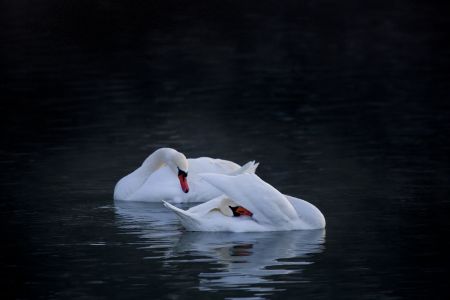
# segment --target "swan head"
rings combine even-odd
[[[233,216],[237,217],[242,216],[249,216],[249,217],[253,216],[253,213],[245,208],[241,206],[233,206],[235,207],[230,206],[229,207],[232,211],[233,212]]]
[[[164,166],[168,166],[171,171],[176,174],[180,182],[181,188],[185,193],[189,193],[189,186],[187,182],[188,170],[188,161],[184,154],[179,152],[174,149],[170,148],[160,148],[155,151],[143,162],[142,166],[151,172],[154,172],[160,168]]]
[[[254,214],[245,208],[237,204],[229,198],[224,198],[226,199],[222,200],[218,208],[223,215],[230,217],[249,216],[250,218]]]
[[[176,168],[177,172],[178,180],[179,178],[181,188],[183,192],[188,193],[189,191],[189,186],[187,181],[188,171],[188,162],[184,154],[183,154],[179,152],[174,152],[170,160],[173,165],[174,169]]]
[[[188,176],[187,172],[184,171],[178,168],[178,176],[182,190],[186,193],[190,192],[189,191],[189,187],[187,181],[187,176]]]

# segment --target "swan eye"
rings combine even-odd
[[[180,176],[187,177],[188,175],[188,173],[182,170],[180,170],[177,166],[178,172],[178,176]]]

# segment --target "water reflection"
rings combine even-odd
[[[314,263],[314,255],[324,250],[325,230],[278,232],[243,233],[211,232],[186,232],[182,230],[173,214],[158,203],[138,203],[116,202],[117,226],[127,234],[136,234],[141,238],[142,243],[138,243],[140,248],[149,249],[145,254],[147,259],[163,259],[163,266],[168,269],[177,266],[182,268],[183,264],[196,263],[202,263],[207,267],[198,273],[199,285],[199,290],[242,289],[252,291],[265,292],[273,290],[276,282],[278,290],[282,283],[294,281],[283,275],[295,273],[295,281],[308,281],[299,275],[307,265]]]
[[[213,261],[222,264],[219,268],[200,273],[200,289],[216,289],[232,287],[246,287],[252,290],[262,290],[259,284],[264,284],[265,288],[272,289],[265,284],[272,282],[282,283],[275,276],[288,274],[294,272],[301,272],[305,265],[313,263],[312,253],[320,253],[323,248],[325,230],[315,230],[313,231],[271,232],[253,233],[210,233],[188,232],[183,234],[173,249],[173,256],[188,253],[193,256],[210,257]]]

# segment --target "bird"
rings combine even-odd
[[[326,225],[325,218],[319,209],[309,202],[288,195],[284,195],[272,186],[255,174],[245,173],[232,176],[221,174],[199,174],[205,181],[221,191],[222,195],[186,210],[181,209],[163,200],[164,205],[175,213],[184,227],[189,231],[219,231],[242,232],[300,230],[324,229]]]
[[[131,201],[159,202],[163,200],[180,203],[185,202],[203,202],[221,195],[221,192],[197,175],[200,173],[207,173],[226,174],[232,176],[238,175],[244,173],[254,173],[259,164],[254,161],[251,161],[242,166],[231,161],[207,157],[193,158],[187,159],[183,153],[171,148],[159,148],[147,157],[142,164],[134,171],[119,180],[115,186],[113,196],[114,200]]]

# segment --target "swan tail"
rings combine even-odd
[[[188,231],[197,231],[199,230],[200,222],[197,218],[190,213],[179,208],[163,200],[163,203],[165,207],[169,209],[175,213],[182,224]]]
[[[248,162],[237,170],[227,175],[234,176],[246,173],[253,174],[255,173],[257,168],[259,165],[259,163],[257,163],[254,161],[250,161]]]

